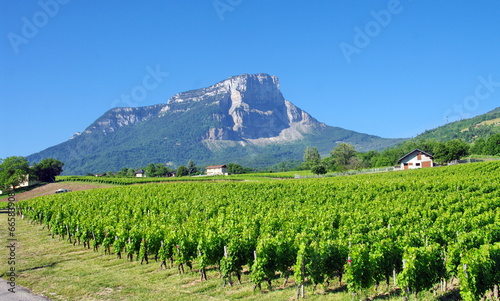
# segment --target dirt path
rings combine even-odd
[[[33,198],[35,197],[54,194],[56,190],[61,189],[67,189],[72,191],[76,191],[93,189],[100,188],[111,187],[114,185],[98,184],[93,184],[89,183],[89,184],[77,182],[58,182],[56,183],[50,183],[39,186],[28,191],[23,192],[16,194],[16,201],[19,201]],[[7,201],[7,197],[3,197],[0,201]]]

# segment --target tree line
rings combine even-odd
[[[400,158],[415,149],[419,149],[432,155],[437,163],[442,164],[446,164],[472,154],[479,155],[483,155],[500,156],[500,134],[494,134],[487,139],[481,138],[477,139],[474,143],[470,144],[460,139],[455,139],[444,142],[437,141],[429,139],[411,140],[390,148],[380,151],[375,151],[361,152],[357,151],[353,145],[345,143],[340,143],[326,156],[322,158],[316,147],[307,147],[304,153],[303,162],[300,168],[306,170],[310,170],[316,174],[324,174],[329,171],[333,172],[369,168],[385,167],[395,165]]]
[[[200,175],[204,173],[205,167],[198,167],[193,160],[189,160],[187,164],[178,166],[177,169],[172,168],[166,164],[160,163],[155,164],[151,163],[144,167],[136,169],[132,168],[123,168],[117,172],[112,172],[110,171],[101,175],[111,177],[134,177],[136,172],[142,169],[148,177],[168,177],[173,176],[177,177],[190,176]],[[238,164],[232,163],[228,163],[226,169],[229,174],[243,174],[252,170],[249,168],[245,168]],[[88,172],[87,176],[94,176],[94,174]]]

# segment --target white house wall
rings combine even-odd
[[[422,168],[423,162],[431,162],[431,167],[433,161],[431,158],[423,154],[421,156],[421,160],[418,160],[417,157],[418,154],[414,154],[416,155],[410,156],[402,161],[401,164],[401,168],[405,169],[405,165],[407,162],[408,166],[408,169],[413,169]],[[420,163],[420,166],[417,166],[417,163]],[[411,166],[410,164],[411,162]]]
[[[207,171],[207,175],[225,175],[226,173],[226,169],[224,168],[219,168],[215,169],[208,169]]]

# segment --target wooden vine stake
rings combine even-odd
[[[69,243],[72,243],[71,235],[70,234],[68,225],[66,223],[65,227],[66,225],[67,236],[68,234]]]
[[[299,296],[299,293],[301,298],[305,298],[305,290],[304,279],[302,279],[302,280],[298,287],[297,296]],[[303,259],[301,263],[301,268],[302,278],[304,277],[305,273],[305,263]]]
[[[257,286],[262,293],[262,287],[260,282],[258,283],[256,283],[253,288],[254,293],[256,289],[257,288]],[[255,249],[253,252],[254,258],[255,263],[257,260],[257,253]]]
[[[231,287],[233,284],[231,277],[232,271],[229,271],[228,276],[228,282]],[[224,256],[226,259],[226,261],[228,257],[228,253],[227,246],[224,246]],[[225,279],[224,281],[224,286],[225,284]]]
[[[405,286],[405,292],[406,294],[404,298],[402,299],[406,301],[409,300],[410,293],[410,289],[408,285],[406,288]],[[406,259],[403,259],[402,266],[403,266],[403,270],[406,269]]]

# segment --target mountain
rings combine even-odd
[[[124,167],[140,167],[152,163],[168,163],[174,166],[186,164],[191,158],[199,165],[219,164],[232,162],[252,167],[261,168],[287,160],[301,160],[306,146],[316,146],[322,154],[326,154],[340,142],[352,143],[360,151],[382,149],[402,141],[402,139],[386,139],[327,125],[318,121],[283,97],[277,77],[266,74],[242,75],[234,76],[209,87],[180,93],[173,96],[164,104],[134,108],[128,107],[120,107],[109,110],[83,131],[74,135],[67,141],[27,157],[30,162],[38,162],[44,158],[55,158],[65,162],[64,174],[80,174],[112,171],[116,171]]]
[[[446,141],[454,139],[462,139],[470,143],[479,138],[487,138],[492,135],[500,132],[500,106],[490,112],[467,119],[452,122],[434,129],[426,131],[413,139],[433,139],[439,141]]]

